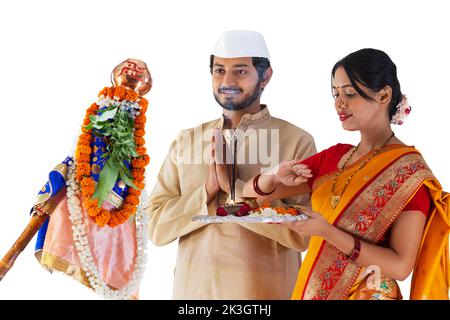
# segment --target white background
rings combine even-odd
[[[208,64],[212,46],[222,31],[233,29],[251,29],[263,32],[270,51],[274,75],[261,101],[267,103],[273,115],[287,120],[307,130],[314,136],[319,151],[337,143],[358,143],[359,134],[344,132],[334,110],[330,89],[330,70],[336,61],[350,52],[366,47],[385,50],[397,65],[403,92],[408,95],[413,111],[405,125],[395,128],[396,135],[407,144],[415,145],[421,152],[445,189],[450,191],[450,172],[448,164],[450,104],[448,100],[450,68],[449,21],[450,11],[446,1],[247,1],[71,1],[15,1],[1,1],[0,8],[0,122],[1,151],[0,210],[0,256],[4,255],[29,221],[28,213],[37,193],[46,181],[48,172],[71,151],[86,109],[96,98],[98,91],[109,84],[109,75],[114,66],[129,57],[139,58],[147,62],[155,84],[147,97],[150,103],[146,138],[151,160],[148,170],[147,183],[151,190],[170,143],[182,128],[192,127],[220,116],[222,110],[213,99]],[[94,293],[64,275],[47,273],[33,257],[34,239],[0,284],[0,299],[100,299]],[[176,242],[164,247],[156,247],[149,243],[147,268],[140,292],[142,299],[170,299],[176,250]],[[401,284],[404,296],[409,297],[409,279]]]

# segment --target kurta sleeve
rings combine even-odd
[[[305,236],[301,236],[296,232],[287,228],[287,227],[274,224],[260,224],[242,223],[243,226],[255,232],[278,242],[284,246],[299,251],[305,251],[308,247],[309,241],[309,237]],[[316,149],[314,140],[311,135],[305,133],[298,141],[296,152],[292,159],[297,159],[302,160],[310,157],[316,153]],[[272,207],[277,207],[296,204],[297,205],[310,206],[310,195],[300,195],[295,197],[274,201],[271,203]]]
[[[149,200],[145,209],[149,218],[148,224],[149,238],[156,245],[165,245],[199,228],[204,227],[203,224],[192,222],[192,218],[196,215],[205,214],[209,212],[214,212],[214,201],[212,201],[208,208],[207,204],[206,181],[200,181],[188,190],[181,192],[180,179],[180,169],[171,157],[175,154],[177,139],[171,145],[169,152],[162,166],[158,175],[156,184],[149,198]]]

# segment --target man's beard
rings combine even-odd
[[[230,98],[230,100],[226,99],[224,103],[221,102],[219,98],[219,92],[224,89],[229,89],[242,90],[238,88],[229,88],[221,87],[218,89],[218,93],[214,92],[214,97],[218,104],[222,106],[225,109],[231,111],[236,111],[244,109],[251,105],[252,103],[260,97],[261,93],[260,85],[260,81],[258,81],[251,95],[246,98],[242,101],[238,103],[233,102]]]

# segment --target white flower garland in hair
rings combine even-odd
[[[79,187],[75,180],[75,160],[69,163],[68,171],[67,188],[68,206],[70,214],[69,218],[72,224],[73,237],[79,258],[91,286],[96,293],[107,299],[131,299],[138,290],[145,269],[146,257],[147,233],[147,218],[143,209],[143,204],[146,203],[146,195],[143,190],[141,200],[135,216],[136,234],[136,259],[133,272],[129,283],[124,287],[118,290],[113,290],[102,280],[97,271],[89,245],[87,234],[81,207],[81,202],[77,194],[79,194]]]
[[[393,116],[392,120],[391,121],[392,124],[401,125],[403,124],[405,119],[410,113],[412,109],[409,103],[406,95],[402,95],[402,99],[398,105],[396,107],[396,112]]]

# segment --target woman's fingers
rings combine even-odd
[[[310,178],[314,176],[310,173],[297,172],[299,173],[296,173],[300,176],[302,176],[306,178]]]
[[[281,224],[298,233],[302,233],[303,231],[303,226],[305,221],[294,221],[296,222],[288,221],[284,221],[279,224]]]
[[[317,213],[312,210],[308,208],[301,207],[302,212],[306,215],[312,218],[317,218],[315,217],[319,216],[319,213]]]
[[[304,164],[296,162],[293,162],[295,163],[291,166],[294,168],[299,169],[308,169],[308,166]]]
[[[301,175],[305,177],[310,178],[313,176],[310,169],[305,165],[303,164],[297,164],[299,163],[295,164],[292,167],[293,170],[296,174]]]
[[[293,169],[297,171],[306,172],[310,173],[312,171],[305,165],[299,164],[295,164],[297,165],[292,166]]]
[[[302,183],[307,181],[308,179],[302,176],[298,176],[294,178],[293,181],[295,185],[298,185]]]

